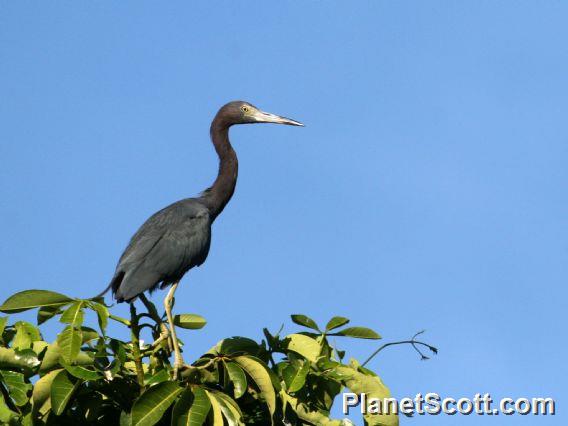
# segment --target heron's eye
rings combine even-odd
[[[242,112],[247,113],[249,110],[250,109],[246,106],[242,106],[241,108]]]

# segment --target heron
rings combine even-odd
[[[138,297],[143,298],[146,291],[152,292],[158,288],[163,289],[170,287],[164,299],[164,303],[174,355],[173,377],[177,379],[177,374],[184,364],[176,334],[172,310],[174,295],[181,279],[192,268],[202,265],[208,256],[211,240],[211,227],[215,220],[221,213],[234,194],[238,171],[238,163],[237,156],[229,140],[229,127],[239,124],[270,123],[297,126],[304,126],[300,122],[284,117],[262,111],[250,103],[242,101],[232,101],[220,108],[210,125],[210,137],[219,159],[218,174],[213,184],[196,197],[179,200],[151,215],[132,237],[120,258],[110,283],[100,296],[111,290],[116,301],[133,303]]]

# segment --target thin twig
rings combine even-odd
[[[162,321],[157,310],[157,309],[153,303],[149,301],[147,297],[143,294],[143,293],[139,295],[140,300],[142,301],[148,311],[148,315],[157,323],[161,323]]]
[[[409,344],[417,351],[423,361],[429,359],[417,346],[418,344],[427,348],[435,354],[438,354],[438,349],[430,344],[416,340],[416,337],[424,333],[424,329],[414,335],[410,340],[399,341],[395,342],[386,343],[381,346],[368,357],[361,365],[363,367],[368,363],[380,352],[384,349],[390,346],[405,344]]]
[[[215,358],[212,358],[204,364],[202,365],[191,365],[191,368],[200,369],[205,369],[207,368],[219,360],[217,357],[213,357]]]
[[[144,390],[144,374],[142,361],[142,357],[140,347],[140,340],[139,338],[140,330],[138,322],[139,318],[136,312],[136,307],[135,309],[134,303],[130,303],[130,307],[131,319],[130,324],[132,340],[132,353],[134,360],[137,376],[137,380],[139,385],[141,389],[141,394]]]

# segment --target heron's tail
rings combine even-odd
[[[112,287],[112,283],[111,283],[101,292],[95,296],[90,299],[95,299],[103,297],[111,288]]]
[[[115,275],[107,287],[100,293],[94,297],[92,298],[94,299],[103,297],[108,291],[112,289],[114,294],[117,291],[120,284],[121,283],[124,276],[124,272],[120,272],[116,274]]]

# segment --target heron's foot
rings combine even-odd
[[[153,351],[161,348],[162,345],[164,341],[166,341],[168,345],[167,344],[169,352],[173,351],[172,350],[172,345],[170,339],[170,335],[171,335],[167,327],[163,327],[165,328],[162,328],[161,332],[158,338],[152,343],[151,348]]]
[[[166,340],[167,342],[168,350],[170,354],[173,350],[172,334],[168,328],[164,323],[160,323],[160,335],[159,339]]]
[[[165,332],[160,333],[160,335],[152,344],[152,349],[156,349],[160,347],[162,344],[162,342],[167,341],[170,337],[170,333],[169,331],[165,331]]]

